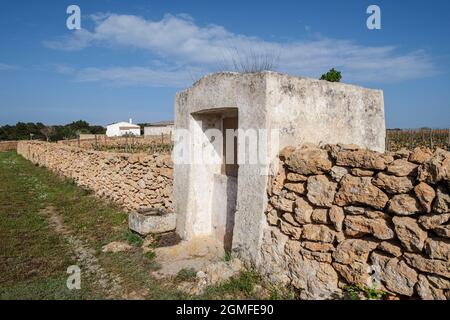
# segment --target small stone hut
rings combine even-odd
[[[245,144],[244,150],[236,164],[221,163],[205,164],[186,161],[174,164],[174,210],[177,215],[177,232],[182,239],[189,240],[197,237],[208,236],[215,238],[243,260],[251,265],[259,265],[263,233],[267,226],[265,211],[268,202],[267,195],[268,178],[277,159],[278,152],[287,146],[308,143],[320,144],[327,143],[357,144],[361,147],[383,152],[385,147],[385,127],[383,91],[351,85],[291,76],[274,72],[238,73],[227,72],[207,75],[190,87],[176,95],[175,106],[175,140],[180,143],[176,133],[183,129],[191,134],[189,142],[190,147],[184,154],[185,159],[193,159],[199,149],[211,148],[212,140],[206,131],[213,128],[225,134],[226,129],[255,130],[265,130],[278,132],[277,143],[268,138],[264,141],[257,141],[268,146],[264,149],[270,161],[259,163],[247,163],[241,158],[251,156],[254,151],[247,140],[235,139],[239,143]],[[225,161],[227,154],[226,142],[217,156]],[[177,157],[176,146],[173,159]]]

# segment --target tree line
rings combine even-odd
[[[5,140],[30,140],[28,139],[39,140],[54,141],[77,138],[78,134],[84,133],[87,134],[104,134],[106,130],[104,127],[97,125],[91,125],[87,122],[82,120],[78,120],[65,125],[46,125],[40,122],[36,123],[29,123],[19,122],[15,125],[10,125],[0,126],[0,141]]]

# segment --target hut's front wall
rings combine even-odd
[[[349,85],[289,76],[271,72],[253,74],[219,73],[204,77],[190,88],[177,94],[175,105],[175,140],[177,140],[177,130],[186,129],[194,136],[188,155],[192,159],[199,153],[194,150],[210,148],[210,139],[205,133],[205,127],[222,130],[219,119],[232,110],[237,110],[239,130],[279,129],[279,144],[269,143],[268,155],[275,160],[275,156],[284,146],[301,144],[307,142],[316,143],[355,143],[363,147],[384,152],[384,109],[382,92]],[[177,214],[177,232],[184,239],[188,240],[196,237],[215,234],[214,228],[222,223],[213,220],[220,214],[221,221],[230,221],[216,210],[217,192],[225,188],[217,182],[224,182],[217,175],[223,174],[217,164],[208,165],[192,163],[178,163],[174,158],[174,209]],[[260,255],[263,233],[267,226],[264,213],[267,202],[267,185],[268,177],[264,173],[269,172],[270,162],[259,164],[239,163],[236,190],[231,190],[236,196],[236,205],[232,238],[232,248],[243,260],[253,265],[261,263]],[[246,144],[246,153],[253,153]],[[224,197],[229,198],[229,191]]]

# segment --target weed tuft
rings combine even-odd
[[[138,247],[142,246],[143,242],[143,241],[142,237],[138,234],[128,229],[124,231],[123,240],[127,241],[130,244],[134,246]]]
[[[344,288],[344,290],[348,295],[351,300],[360,300],[361,294],[368,299],[373,300],[380,300],[384,298],[388,293],[378,289],[366,287],[361,285],[349,285]]]
[[[194,268],[182,268],[177,274],[175,278],[175,280],[180,281],[191,281],[195,279],[197,272]]]

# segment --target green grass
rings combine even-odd
[[[72,234],[93,249],[100,265],[107,273],[119,276],[123,281],[122,286],[126,292],[142,292],[146,299],[183,299],[260,298],[254,291],[254,287],[260,280],[259,276],[251,272],[243,272],[239,277],[233,278],[223,284],[207,288],[204,295],[194,297],[181,292],[177,288],[179,280],[157,280],[150,274],[161,267],[155,260],[154,252],[143,253],[141,247],[143,239],[128,229],[127,215],[117,207],[93,196],[92,192],[78,187],[73,181],[59,177],[45,168],[36,166],[13,152],[0,152],[0,299],[104,299],[108,296],[97,286],[95,281],[84,275],[82,270],[81,290],[70,290],[66,288],[67,267],[76,263],[72,246],[50,226],[48,214],[43,213],[43,209],[51,206],[63,219],[64,225],[70,229]],[[102,245],[118,240],[125,241],[133,245],[133,249],[124,252],[112,253],[101,252]],[[191,272],[186,272],[183,277],[190,276]]]
[[[157,264],[143,255],[139,247],[142,243],[142,238],[128,230],[127,215],[115,206],[95,198],[92,193],[76,186],[71,180],[62,179],[44,168],[36,166],[19,156],[14,152],[0,152],[0,299],[98,299],[105,298],[105,294],[97,289],[91,279],[82,277],[82,289],[69,291],[66,286],[67,267],[77,263],[73,257],[72,248],[61,235],[56,233],[49,224],[48,217],[41,213],[42,209],[52,206],[64,218],[64,224],[72,230],[73,234],[82,239],[95,250],[97,259],[106,271],[119,275],[124,281],[123,287],[129,291],[145,289],[158,293],[160,298],[175,298],[180,296],[174,285],[170,286],[152,278],[149,273],[158,268]],[[101,246],[116,240],[125,240],[137,247],[127,252],[114,254],[101,252]]]
[[[226,251],[223,257],[223,261],[226,262],[230,261],[232,257],[231,254],[231,253],[232,252]]]
[[[57,296],[70,299],[79,297],[98,298],[88,283],[79,291],[69,291],[65,286],[67,266],[75,264],[70,247],[60,236],[52,231],[47,222],[47,217],[39,214],[40,210],[47,206],[52,196],[51,189],[48,183],[48,174],[37,168],[29,162],[22,159],[12,152],[0,152],[0,299],[24,298],[51,299]]]
[[[153,251],[147,251],[149,252],[145,253],[145,257],[150,260],[152,261],[153,260],[156,258],[156,253]]]
[[[344,288],[344,290],[348,295],[351,300],[359,300],[361,293],[366,298],[372,300],[380,300],[384,298],[388,293],[381,290],[380,290],[359,285],[349,285]]]
[[[242,271],[237,277],[233,277],[224,283],[206,288],[205,292],[201,298],[208,299],[213,299],[224,298],[231,299],[235,298],[242,299],[261,299],[261,296],[254,290],[256,285],[261,283],[261,279],[260,275],[255,272],[251,271]]]
[[[182,268],[177,274],[175,278],[176,281],[192,281],[196,278],[196,274],[197,274],[196,270],[192,268]]]
[[[142,237],[138,234],[131,231],[132,230],[126,229],[128,230],[125,230],[122,240],[124,240],[128,242],[131,245],[138,247],[142,246],[143,242],[143,241]]]

